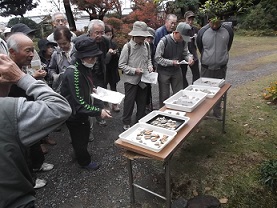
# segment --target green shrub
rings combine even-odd
[[[261,166],[261,179],[263,183],[271,189],[271,191],[275,193],[277,190],[277,160],[271,160],[264,162]]]

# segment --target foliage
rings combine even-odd
[[[199,0],[178,0],[174,1],[168,1],[167,4],[167,13],[173,13],[177,15],[177,17],[183,18],[182,17],[184,16],[185,12],[191,10],[189,11],[197,12],[199,8]]]
[[[261,171],[260,169],[261,174],[261,178],[262,182],[270,188],[272,192],[276,192],[277,190],[277,160],[271,160],[264,162],[261,166]]]
[[[232,15],[242,13],[251,5],[253,4],[253,0],[231,0],[227,1],[213,0],[207,0],[199,9],[200,13],[204,15],[211,15],[211,14],[219,17],[222,19],[224,19]]]
[[[89,14],[90,18],[90,20],[94,19],[98,19],[103,20],[104,16],[110,11],[116,10],[117,12],[121,14],[121,5],[119,0],[105,0],[101,1],[97,0],[71,0],[72,3],[77,5],[78,9],[81,10],[85,11]]]
[[[270,0],[270,2],[267,0],[262,0],[259,4],[250,8],[248,13],[243,17],[240,24],[240,28],[245,29],[255,30],[259,30],[270,29],[277,30],[277,24],[276,26],[277,16],[275,15],[277,12],[277,2],[274,0]]]
[[[124,22],[128,24],[131,24],[135,22],[136,21],[144,21],[149,27],[156,28],[163,24],[164,20],[158,18],[158,5],[152,1],[138,0],[134,0],[134,3],[133,12],[131,12],[128,16],[124,18]]]
[[[5,16],[16,15],[14,16],[20,15],[22,18],[26,11],[32,10],[32,9],[37,7],[38,3],[37,2],[33,2],[33,0],[0,0],[0,16]]]
[[[27,25],[28,27],[32,29],[36,29],[35,36],[36,37],[41,37],[40,30],[40,25],[35,22],[32,20],[28,18],[24,18],[24,17],[22,18],[14,18],[10,19],[7,25],[7,27],[11,27],[10,28],[14,25],[18,23],[22,23]]]
[[[264,92],[263,96],[266,100],[270,100],[272,102],[277,104],[277,80],[276,82],[272,82],[270,85],[270,87],[268,87],[264,90],[267,92]]]
[[[123,21],[121,19],[113,17],[109,18],[105,18],[104,21],[105,23],[112,26],[116,33],[119,32],[120,29],[123,24]]]

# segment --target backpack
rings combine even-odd
[[[130,42],[127,42],[128,55],[128,59],[127,64],[128,64],[130,53],[131,55],[131,46]],[[146,46],[148,53],[148,58],[150,56],[151,58],[150,46],[148,42],[144,42],[144,43]]]

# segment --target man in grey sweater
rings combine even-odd
[[[197,45],[201,55],[201,77],[205,77],[222,79],[226,78],[227,65],[229,58],[229,51],[231,47],[233,40],[234,34],[232,28],[227,25],[223,25],[218,17],[214,16],[210,16],[209,23],[200,29],[197,38]],[[213,109],[213,114],[216,118],[221,119],[221,111],[220,102],[215,105]]]
[[[10,208],[19,207],[34,207],[35,193],[33,186],[34,184],[26,160],[26,148],[43,138],[64,122],[71,115],[71,109],[67,101],[63,97],[56,93],[42,81],[37,80],[21,71],[17,65],[6,55],[0,54],[0,130],[0,162],[1,166],[0,177],[0,207]],[[16,98],[10,97],[6,97],[12,84],[14,84],[26,91],[26,95],[34,97],[34,101],[28,101],[23,97]]]

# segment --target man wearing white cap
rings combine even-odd
[[[158,64],[157,66],[159,89],[159,97],[160,107],[162,107],[164,102],[170,95],[170,86],[174,94],[183,89],[183,83],[182,72],[180,67],[180,63],[182,60],[186,60],[188,65],[193,64],[193,59],[191,55],[188,50],[188,46],[187,42],[191,41],[188,33],[191,28],[188,24],[182,22],[178,24],[176,30],[171,34],[164,36],[158,44],[155,55],[155,60]]]
[[[124,73],[122,79],[124,82],[125,95],[123,111],[123,129],[126,130],[131,127],[131,118],[135,102],[137,106],[136,122],[145,115],[146,104],[147,90],[147,85],[141,81],[142,73],[145,71],[153,72],[153,66],[151,60],[151,53],[149,45],[145,40],[145,38],[151,36],[147,29],[147,23],[140,21],[136,21],[133,25],[133,30],[128,34],[132,37],[130,41],[124,45],[119,59],[119,67]]]

